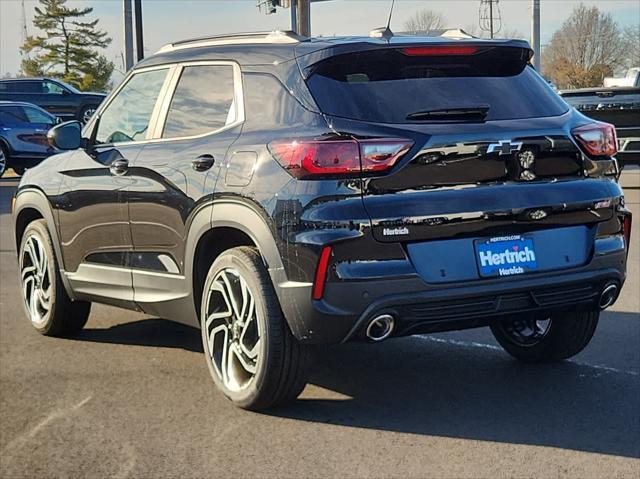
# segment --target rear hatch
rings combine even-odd
[[[307,84],[318,105],[338,134],[361,138],[402,138],[412,140],[413,148],[384,175],[363,176],[363,199],[375,239],[381,242],[402,242],[422,277],[431,282],[452,281],[574,267],[589,261],[597,223],[611,218],[613,211],[608,182],[585,178],[583,155],[572,138],[571,129],[586,120],[571,109],[528,64],[531,52],[524,44],[491,45],[460,43],[388,47],[338,54],[306,68]],[[517,252],[530,249],[538,253],[538,262]]]

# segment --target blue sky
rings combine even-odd
[[[280,9],[277,14],[266,16],[258,11],[255,0],[142,0],[145,25],[145,46],[148,55],[166,43],[181,39],[205,35],[244,31],[288,29],[290,25],[289,11]],[[312,8],[312,30],[315,35],[365,34],[371,29],[385,24],[391,0],[333,0],[314,4]],[[477,23],[479,0],[397,0],[391,29],[401,30],[405,21],[417,10],[427,8],[441,12],[447,19],[448,26],[464,28]],[[0,0],[0,74],[18,72],[20,62],[19,47],[21,35],[20,24],[20,0]],[[68,6],[94,6],[94,18],[99,18],[101,28],[109,32],[114,42],[104,53],[120,67],[122,42],[121,0],[69,0]],[[580,1],[577,0],[542,0],[542,42],[547,41]],[[640,24],[640,0],[584,0],[585,5],[597,5],[600,9],[611,13],[616,21],[624,26]],[[517,30],[528,39],[530,27],[530,0],[501,0],[500,5],[505,26]],[[36,0],[26,0],[26,7],[29,33],[36,33],[30,21]]]

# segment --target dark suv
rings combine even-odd
[[[523,41],[398,37],[388,40],[369,38],[300,38],[288,32],[199,39],[168,45],[136,66],[82,130],[73,122],[56,126],[49,134],[52,145],[68,151],[26,172],[14,201],[15,230],[26,311],[37,331],[50,335],[72,334],[86,324],[91,302],[106,303],[201,327],[206,360],[215,383],[237,406],[253,409],[267,408],[295,398],[305,386],[310,344],[368,340],[376,343],[391,337],[489,326],[502,346],[517,359],[534,362],[563,360],[578,353],[590,342],[601,311],[615,301],[624,282],[631,221],[619,183],[614,129],[572,110],[530,66],[531,50]]]
[[[52,114],[64,120],[77,120],[84,123],[88,121],[106,96],[104,93],[82,92],[72,86],[58,80],[46,78],[18,78],[16,79],[0,79],[0,100],[26,102],[40,106]]]

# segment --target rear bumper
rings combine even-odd
[[[524,276],[442,284],[425,283],[418,275],[391,276],[383,279],[362,281],[343,281],[327,283],[323,300],[311,301],[311,286],[294,288],[279,292],[284,312],[299,340],[310,343],[340,343],[360,338],[369,321],[381,314],[392,314],[396,320],[395,336],[441,331],[464,329],[487,325],[501,317],[522,312],[552,313],[567,310],[598,308],[600,295],[605,286],[612,282],[622,287],[625,279],[626,249],[608,250],[600,254],[596,247],[596,254],[587,266],[567,270],[533,274]]]

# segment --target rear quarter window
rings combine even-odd
[[[485,105],[490,107],[485,120],[519,119],[562,115],[570,108],[522,57],[520,48],[491,48],[472,55],[428,56],[411,56],[396,48],[391,48],[334,56],[313,66],[307,84],[318,105],[323,112],[331,115],[359,120],[384,123],[408,123],[407,118],[410,113]]]

